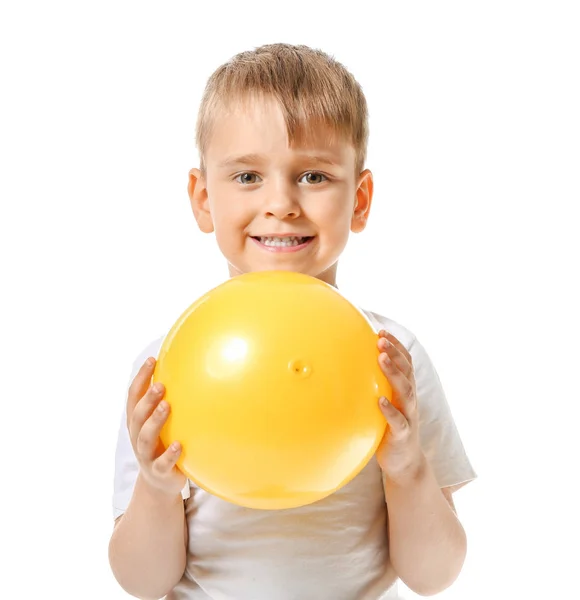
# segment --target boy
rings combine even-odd
[[[269,512],[242,508],[214,497],[187,480],[174,466],[180,451],[178,440],[164,450],[158,436],[170,410],[160,390],[149,387],[161,339],[151,344],[136,361],[117,448],[114,502],[115,527],[109,549],[111,567],[121,586],[134,597],[179,600],[371,600],[397,598],[396,581],[399,577],[419,595],[432,595],[451,585],[461,570],[466,550],[466,536],[452,506],[452,491],[475,477],[455,426],[435,370],[425,350],[410,331],[377,313],[365,312],[376,329],[381,368],[394,389],[393,405],[380,404],[390,428],[373,460],[348,485],[324,500],[296,509]],[[373,194],[372,174],[364,166],[368,133],[366,101],[358,83],[344,67],[325,54],[306,47],[275,44],[239,54],[211,76],[199,111],[197,138],[201,168],[190,170],[188,192],[200,231],[213,234],[233,276],[256,270],[284,269],[306,273],[336,286],[337,263],[351,233],[365,229]]]

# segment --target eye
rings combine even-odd
[[[318,184],[323,182],[323,181],[329,179],[321,173],[315,172],[309,172],[304,174],[300,180],[301,181],[306,179],[306,183],[311,184]]]
[[[235,181],[244,185],[250,185],[256,183],[259,178],[256,174],[252,173],[246,172],[240,174],[235,177]]]

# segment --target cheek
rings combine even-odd
[[[247,203],[240,200],[233,195],[221,194],[223,195],[215,195],[210,201],[210,209],[213,221],[217,231],[222,230],[232,232],[233,230],[246,227],[249,221],[250,216]]]
[[[213,217],[216,240],[221,249],[225,251],[235,251],[240,249],[246,242],[246,231],[251,221],[247,211],[231,202],[224,206],[215,207]]]
[[[353,210],[342,198],[323,206],[317,206],[309,215],[312,221],[317,224],[321,234],[333,238],[341,238],[348,235],[351,225]]]

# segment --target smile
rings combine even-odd
[[[313,236],[285,236],[281,237],[271,236],[252,236],[252,239],[261,247],[266,250],[273,252],[295,252],[301,250],[309,245],[314,238]]]

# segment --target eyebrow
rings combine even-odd
[[[258,163],[264,160],[263,155],[257,154],[247,154],[245,155],[231,156],[226,158],[218,164],[219,168],[229,167],[237,165],[249,165],[253,164]]]
[[[266,155],[253,153],[249,154],[228,157],[218,164],[218,168],[224,168],[239,165],[250,165],[263,162],[266,160]],[[339,166],[339,163],[327,156],[323,155],[302,154],[298,156],[300,160],[325,164],[333,166]]]

